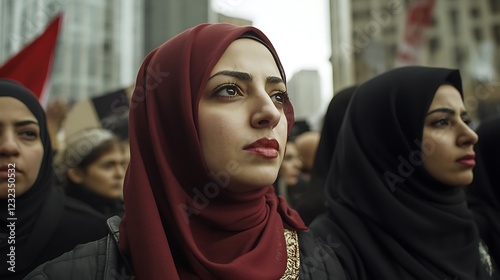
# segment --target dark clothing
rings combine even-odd
[[[108,219],[108,235],[101,239],[85,244],[78,245],[74,250],[68,252],[55,259],[40,266],[23,279],[79,279],[83,280],[118,279],[130,279],[133,274],[128,261],[119,251],[118,243],[119,239],[119,227],[120,219],[117,215]]]
[[[79,245],[72,251],[40,266],[26,277],[24,280],[61,279],[99,280],[112,279],[131,279],[134,274],[128,257],[120,253],[119,248],[119,228],[120,218],[116,216],[108,219],[109,232],[107,237],[87,244]],[[304,280],[312,279],[316,280],[331,279],[341,280],[346,279],[339,262],[334,252],[336,245],[335,243],[328,243],[328,240],[321,240],[314,236],[312,232],[299,232],[299,237],[301,265],[299,279]]]
[[[338,134],[344,118],[345,110],[346,112],[350,99],[358,86],[352,86],[344,89],[335,94],[328,107],[325,115],[321,132],[321,136],[315,156],[313,168],[311,174],[311,179],[308,184],[307,189],[293,205],[307,225],[317,216],[327,211],[325,196],[325,184],[328,174],[332,157],[334,153]]]
[[[13,81],[0,79],[0,97],[12,97],[23,103],[36,119],[40,131],[32,140],[37,146],[39,140],[42,145],[43,152],[37,177],[35,181],[26,192],[17,196],[9,191],[7,199],[0,199],[1,208],[0,219],[5,226],[0,227],[0,254],[2,258],[0,265],[0,279],[21,279],[34,268],[43,263],[58,256],[71,249],[76,245],[103,237],[106,233],[105,218],[83,204],[66,197],[61,189],[55,186],[54,172],[52,162],[53,155],[46,123],[45,113],[35,95],[23,86]],[[22,160],[24,150],[19,150],[15,153],[0,152],[0,161],[5,162],[12,162],[12,168],[23,171],[30,167]]]
[[[358,87],[351,99],[338,135],[329,175],[326,181],[328,212],[316,218],[309,226],[310,230],[323,239],[329,238],[339,246],[335,251],[349,279],[369,280],[391,279],[416,279],[423,280],[456,279],[466,280],[497,279],[489,255],[480,242],[480,236],[471,211],[468,209],[463,188],[442,183],[428,173],[422,162],[422,153],[433,153],[434,145],[423,140],[424,123],[435,94],[442,84],[451,84],[461,95],[462,91],[459,70],[413,66],[397,68],[369,80]]]
[[[104,197],[89,190],[82,185],[74,184],[70,184],[65,189],[67,196],[71,197],[84,203],[88,205],[94,209],[99,212],[107,218],[117,215],[118,216],[123,217],[124,213],[124,204],[123,199],[113,199]]]
[[[52,214],[52,219],[42,219],[43,223],[37,223],[32,230],[37,233],[36,240],[47,240],[36,247],[28,247],[24,250],[19,246],[20,250],[16,250],[16,263],[27,259],[31,260],[27,267],[20,269],[16,266],[15,273],[9,271],[2,273],[1,279],[22,279],[27,274],[41,264],[55,258],[68,251],[73,249],[76,245],[86,243],[106,236],[106,219],[84,204],[71,198],[65,197],[63,191],[55,187],[47,199],[47,203],[41,211],[40,216]],[[53,211],[58,208],[58,211]],[[16,245],[19,244],[16,240]]]
[[[498,265],[500,262],[500,174],[499,170],[500,162],[500,116],[493,116],[481,122],[477,130],[479,141],[475,146],[476,156],[476,165],[474,169],[474,182],[466,188],[467,198],[470,209],[474,212],[474,216],[479,228],[482,238],[490,250],[492,256]]]

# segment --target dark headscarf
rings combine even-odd
[[[299,213],[306,224],[308,224],[318,215],[326,211],[325,202],[325,182],[327,178],[331,160],[334,153],[338,133],[344,119],[344,115],[350,100],[357,86],[351,86],[340,91],[332,98],[326,112],[323,123],[320,140],[318,146],[311,175],[311,180],[308,185],[308,190],[302,196],[295,208]]]
[[[202,24],[181,33],[154,50],[145,58],[139,72],[130,107],[130,141],[131,157],[124,184],[125,216],[120,226],[120,243],[121,251],[131,256],[134,270],[139,279],[279,279],[285,271],[287,255],[283,229],[306,229],[297,213],[289,208],[283,199],[278,199],[271,185],[259,190],[243,193],[233,193],[222,188],[224,178],[210,175],[204,162],[198,135],[198,105],[211,71],[229,45],[244,34],[246,38],[258,38],[272,53],[285,81],[285,77],[277,55],[271,43],[263,33],[254,27],[240,27],[228,24]],[[288,102],[284,107],[289,127],[293,124],[293,109]],[[206,196],[206,188],[218,190]]]
[[[28,108],[38,121],[40,133],[40,137],[44,151],[42,161],[38,175],[33,185],[27,192],[20,196],[16,196],[15,202],[15,217],[17,218],[15,230],[16,263],[16,271],[21,271],[29,267],[38,256],[50,238],[57,225],[58,219],[63,208],[63,203],[58,201],[54,197],[51,193],[54,180],[54,174],[52,166],[52,152],[50,140],[46,124],[45,114],[36,96],[28,89],[20,84],[9,80],[0,79],[0,97],[12,97],[22,102]],[[7,209],[7,199],[0,199],[2,206],[0,213],[1,220],[5,222],[9,216]],[[4,239],[0,244],[0,253],[4,258],[7,254],[10,246]],[[0,265],[0,276],[13,274],[6,269],[7,263],[3,260]],[[3,226],[0,229],[2,236],[9,234],[7,227]],[[40,231],[41,227],[45,229]]]
[[[477,164],[474,170],[474,180],[472,184],[466,188],[467,198],[471,209],[474,213],[476,221],[479,227],[482,239],[488,246],[491,254],[498,265],[500,262],[500,149],[499,145],[500,141],[500,116],[497,115],[484,120],[480,124],[477,130],[479,141],[475,147]]]
[[[488,279],[479,255],[479,234],[471,213],[468,209],[462,188],[441,184],[424,169],[420,152],[429,152],[429,143],[422,143],[424,121],[438,87],[444,84],[452,84],[461,94],[462,88],[459,70],[412,66],[391,70],[360,85],[351,99],[337,141],[327,184],[327,200],[330,214],[319,216],[309,227],[330,242],[338,244],[335,250],[344,268],[352,279]]]

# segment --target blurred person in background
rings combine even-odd
[[[89,128],[77,132],[67,137],[65,141],[65,148],[56,159],[56,168],[62,175],[64,189],[67,195],[83,202],[107,217],[111,217],[115,215],[123,216],[124,212],[123,197],[123,184],[127,161],[126,154],[126,146],[112,131],[101,128]]]
[[[0,79],[0,202],[1,207],[0,216],[4,226],[0,227],[0,252],[3,260],[0,264],[0,279],[21,279],[37,266],[56,257],[80,244],[106,236],[106,220],[84,204],[65,196],[63,191],[56,186],[52,158],[53,154],[44,111],[34,94],[21,84],[8,80]]]
[[[303,164],[301,174],[302,179],[306,182],[309,182],[311,178],[311,172],[313,169],[314,160],[320,139],[320,133],[313,131],[306,131],[295,136],[295,143]]]
[[[292,139],[289,138],[286,145],[285,154],[283,161],[279,170],[278,177],[274,185],[278,194],[284,196],[292,207],[294,206],[298,199],[300,199],[300,195],[303,190],[305,186],[305,183],[301,177],[302,161],[295,143]]]
[[[331,100],[324,117],[320,138],[316,152],[311,173],[311,179],[308,185],[307,191],[303,194],[300,200],[293,206],[299,213],[306,224],[308,224],[318,215],[326,211],[325,188],[325,184],[330,167],[330,163],[334,153],[338,135],[350,100],[357,86],[351,86],[339,91]]]
[[[480,231],[481,236],[488,247],[491,255],[497,264],[500,264],[500,145],[500,115],[494,115],[482,121],[476,131],[480,139],[478,143],[475,147],[477,164],[474,170],[474,181],[466,188],[468,203],[470,208],[474,213],[475,219]]]

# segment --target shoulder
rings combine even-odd
[[[42,264],[24,278],[25,279],[77,279],[102,279],[102,273],[98,272],[99,263],[104,261],[106,254],[106,249],[108,240],[108,236],[104,238],[85,244],[78,245],[73,250],[66,253],[57,258]]]
[[[79,245],[72,250],[58,257],[39,266],[24,278],[27,280],[60,279],[129,279],[133,276],[125,261],[119,251],[117,240],[118,234],[116,230],[121,218],[117,217],[112,217],[108,222],[110,232],[108,236],[95,241]]]
[[[325,240],[316,235],[310,230],[303,232],[299,232],[299,243],[301,264],[300,269],[300,279],[336,279],[340,280],[347,279],[340,262],[335,252],[339,245],[331,240]]]

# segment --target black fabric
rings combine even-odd
[[[104,197],[93,192],[81,185],[68,182],[69,186],[65,188],[66,194],[70,197],[79,200],[88,205],[108,218],[117,215],[123,218],[124,212],[124,204],[123,199],[113,199]]]
[[[108,235],[104,238],[85,244],[78,245],[73,250],[66,253],[55,259],[41,265],[34,270],[23,279],[29,280],[56,279],[104,280],[113,279],[133,279],[134,275],[127,257],[122,255],[119,250],[119,224],[121,220],[117,215],[108,219]]]
[[[300,263],[299,279],[304,280],[324,280],[328,279],[343,280],[348,279],[335,252],[339,248],[339,243],[328,237],[328,233],[322,235],[327,237],[326,239],[322,239],[317,236],[311,231],[297,233],[299,237],[300,258],[301,264]]]
[[[324,239],[328,237],[339,244],[336,253],[350,279],[420,279],[424,280],[441,279],[491,279],[486,273],[485,267],[479,256],[479,234],[471,212],[467,207],[463,188],[444,185],[431,177],[425,170],[418,156],[420,150],[428,148],[421,144],[424,120],[435,93],[440,85],[449,83],[462,92],[460,73],[456,70],[412,66],[394,69],[378,76],[360,85],[352,97],[338,136],[329,176],[326,183],[329,213],[321,215],[310,224],[310,229]]]
[[[491,256],[493,257],[497,265],[500,264],[500,164],[500,115],[496,115],[484,120],[480,124],[477,130],[479,141],[475,147],[477,164],[474,170],[474,180],[472,184],[466,188],[467,197],[471,210],[473,211],[483,240],[489,248]]]
[[[294,207],[299,213],[301,217],[307,225],[318,215],[326,211],[325,198],[325,184],[330,166],[330,164],[334,151],[337,139],[337,136],[343,121],[345,112],[352,96],[357,86],[352,86],[344,89],[335,94],[328,107],[324,119],[320,139],[315,157],[313,168],[311,174],[311,178],[307,190],[296,203]]]
[[[45,114],[35,95],[22,85],[11,81],[1,79],[0,84],[0,97],[13,97],[24,103],[37,119],[40,129],[40,136],[44,151],[42,162],[37,178],[31,188],[21,196],[16,196],[15,220],[15,273],[8,270],[11,265],[4,261],[0,262],[0,279],[20,279],[39,264],[51,259],[71,249],[77,244],[90,241],[105,236],[105,219],[92,212],[87,208],[81,207],[65,199],[63,191],[54,186],[54,172],[52,166],[52,150],[46,124]],[[7,239],[9,232],[5,224],[8,217],[8,211],[0,211],[0,217],[5,225],[0,228],[0,254],[5,257],[9,252],[12,244],[8,244]],[[7,209],[7,199],[0,199],[2,209]]]

